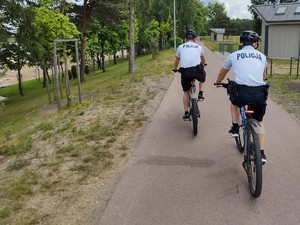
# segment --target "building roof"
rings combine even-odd
[[[258,14],[265,22],[270,23],[292,22],[300,22],[300,3],[287,3],[285,4],[271,4],[255,5],[254,8],[255,10]]]
[[[224,34],[225,32],[225,28],[211,28],[210,30],[216,33],[220,34]]]

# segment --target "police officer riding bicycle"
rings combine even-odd
[[[259,135],[259,139],[261,150],[262,160],[263,164],[267,162],[264,151],[265,145],[265,141],[264,126],[262,122],[266,109],[267,91],[268,87],[265,82],[267,65],[267,61],[266,56],[257,50],[260,39],[256,32],[250,30],[246,30],[241,33],[240,40],[243,47],[239,50],[232,53],[226,58],[215,82],[215,84],[220,84],[232,67],[237,88],[230,94],[231,107],[232,127],[229,131],[229,134],[234,137],[239,137],[239,122],[240,124],[239,107],[244,105],[251,104],[251,106],[254,111],[253,118],[257,120],[260,124],[262,132]]]
[[[178,47],[174,64],[174,69],[172,70],[177,70],[180,61],[180,67],[179,71],[181,74],[181,84],[184,92],[183,97],[183,104],[185,112],[183,118],[185,120],[189,120],[190,116],[188,111],[189,105],[189,91],[191,87],[191,81],[196,78],[199,82],[199,90],[198,101],[204,101],[203,92],[203,88],[206,76],[204,69],[204,64],[205,66],[206,61],[203,48],[198,44],[194,42],[197,36],[191,29],[185,33],[186,42]]]

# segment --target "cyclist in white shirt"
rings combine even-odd
[[[180,67],[179,71],[181,74],[181,84],[184,92],[183,97],[183,104],[185,112],[183,118],[185,120],[189,120],[190,116],[188,111],[189,103],[189,91],[191,87],[191,83],[192,79],[197,79],[199,82],[199,90],[198,101],[204,101],[203,92],[203,88],[206,77],[206,74],[204,70],[204,66],[206,61],[203,48],[199,44],[195,43],[195,39],[197,36],[192,30],[187,31],[185,36],[186,38],[186,42],[178,47],[174,64],[174,69],[172,70],[177,70],[180,61]]]
[[[220,84],[232,67],[237,85],[237,89],[235,94],[230,95],[232,123],[233,125],[229,132],[230,136],[237,137],[239,134],[239,107],[251,103],[253,106],[254,113],[252,117],[258,121],[263,131],[264,131],[264,127],[262,121],[266,111],[266,102],[268,94],[268,86],[264,81],[266,77],[267,61],[266,56],[257,50],[256,50],[259,44],[260,39],[257,33],[250,30],[242,31],[240,38],[243,48],[231,54],[226,58],[215,82],[215,84]],[[260,134],[259,137],[263,163],[267,162],[264,151],[265,145],[265,134]]]

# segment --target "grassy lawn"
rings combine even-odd
[[[32,80],[24,82],[24,96],[19,96],[17,86],[13,85],[0,90],[0,95],[6,97],[4,109],[0,111],[0,200],[0,224],[88,224],[89,209],[99,197],[99,191],[107,172],[116,168],[130,156],[134,136],[139,128],[148,120],[143,110],[148,102],[155,97],[160,87],[157,85],[161,79],[170,79],[173,74],[171,70],[174,60],[174,50],[170,49],[159,53],[158,57],[153,60],[150,54],[136,59],[136,73],[132,74],[128,73],[128,61],[116,65],[108,64],[105,73],[99,71],[87,75],[82,85],[82,104],[78,103],[78,89],[76,80],[72,80],[71,84],[72,106],[68,108],[64,107],[58,111],[57,106],[53,99],[53,90],[51,90],[51,103],[49,103],[48,96],[40,81]],[[65,89],[61,100],[63,107],[66,103]]]

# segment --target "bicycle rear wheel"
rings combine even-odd
[[[197,99],[193,99],[191,100],[192,102],[191,112],[192,118],[193,130],[194,136],[196,136],[198,132],[198,117],[197,113],[198,115]]]
[[[243,167],[246,169],[247,174],[250,191],[253,197],[257,198],[261,195],[262,187],[262,165],[260,147],[259,143],[258,134],[256,133],[251,125],[249,125],[247,131],[247,158],[245,162],[243,162],[247,165]]]

